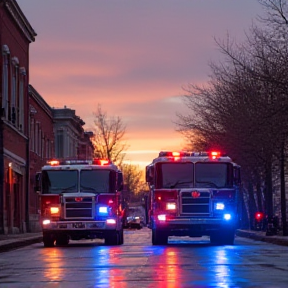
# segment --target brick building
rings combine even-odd
[[[1,52],[0,63],[1,67],[0,72],[0,101],[1,105],[0,116],[0,234],[33,232],[41,230],[39,222],[39,196],[34,192],[35,176],[47,160],[56,156],[67,158],[85,159],[92,158],[94,149],[91,140],[93,133],[83,131],[84,121],[76,115],[74,110],[68,108],[60,109],[54,109],[49,106],[41,95],[29,83],[29,44],[35,41],[36,34],[15,0],[0,0],[0,42]]]
[[[28,100],[29,66],[29,44],[35,40],[36,33],[30,25],[15,0],[0,0],[0,45],[1,49],[0,66],[1,85],[0,90],[1,115],[0,124],[0,233],[10,233],[25,232],[27,228],[28,212],[27,214],[28,200],[29,172],[27,160],[29,153],[29,136],[28,115],[29,111]]]
[[[29,229],[32,233],[40,230],[39,215],[39,196],[34,191],[36,172],[40,171],[42,166],[46,164],[47,160],[55,157],[53,123],[53,118],[52,109],[35,89],[32,85],[29,85],[29,153],[29,157],[28,161],[29,165],[29,189],[28,198],[29,208]]]
[[[56,158],[75,159],[92,159],[94,150],[92,145],[91,138],[94,134],[91,132],[85,132],[83,127],[85,123],[80,117],[75,114],[75,110],[65,107],[63,108],[52,109],[53,113],[54,124],[55,146],[55,154]]]

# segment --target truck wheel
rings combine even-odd
[[[63,236],[58,236],[56,239],[56,245],[63,246],[67,246],[69,243],[69,237],[66,235],[61,235]]]
[[[233,229],[227,229],[223,230],[220,230],[215,232],[210,235],[210,240],[211,244],[218,245],[232,245],[234,244],[235,236],[235,230]]]
[[[152,229],[152,244],[155,245],[167,245],[168,243],[168,236],[166,232],[165,234],[165,232],[154,229]]]
[[[54,247],[54,245],[55,239],[54,239],[52,234],[46,233],[43,234],[43,239],[44,247]]]
[[[119,232],[119,243],[120,245],[124,244],[124,236],[123,227]]]
[[[105,236],[105,245],[119,245],[119,236],[118,231],[114,231],[110,233],[107,233]]]

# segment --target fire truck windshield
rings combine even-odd
[[[195,166],[195,181],[196,187],[206,187],[208,188],[213,187],[218,188],[231,187],[232,183],[231,178],[229,175],[228,171],[229,171],[227,163],[206,163],[200,162],[202,163],[196,163]]]
[[[75,193],[79,192],[79,170],[44,170],[42,177],[42,194],[50,194],[71,193]],[[111,171],[102,169],[97,170],[93,169],[94,170],[80,170],[80,192],[85,192],[106,193],[112,191],[116,187],[110,187]]]
[[[65,192],[77,192],[78,182],[78,171],[76,170],[44,170],[42,176],[42,193],[45,194],[59,194]]]
[[[94,170],[81,170],[80,177],[80,192],[91,192],[89,191],[100,193],[108,192],[110,191],[109,186],[110,181],[109,180],[111,171],[102,169],[96,170],[92,169]]]
[[[178,188],[193,187],[193,163],[179,162],[174,163],[176,162],[170,163],[161,163],[160,170],[161,175],[162,173],[162,183],[161,187],[164,188]]]

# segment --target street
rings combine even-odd
[[[189,287],[246,287],[287,287],[288,276],[288,247],[275,245],[236,236],[235,245],[231,246],[212,246],[207,238],[169,238],[168,246],[151,246],[151,232],[147,227],[140,230],[124,230],[124,245],[118,246],[104,246],[102,240],[84,241],[73,241],[66,247],[44,248],[43,243],[38,243],[22,248],[0,254],[0,288],[7,288],[21,287],[25,288],[52,287],[78,288],[87,287],[135,287],[139,288],[146,287],[172,288]]]

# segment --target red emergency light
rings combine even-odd
[[[111,164],[111,161],[107,159],[100,159],[97,158],[93,159],[93,164],[95,165],[99,165],[104,166],[102,165],[107,165]]]
[[[46,162],[48,163],[46,164],[53,166],[57,166],[61,163],[57,160],[51,160]]]
[[[159,157],[181,157],[190,156],[190,153],[189,152],[181,151],[160,151],[159,153]]]
[[[220,153],[219,151],[212,151],[210,152],[210,156],[212,159],[216,159],[219,158],[221,154]]]
[[[264,216],[264,213],[262,212],[256,212],[254,216],[256,220],[260,221],[263,220]]]

